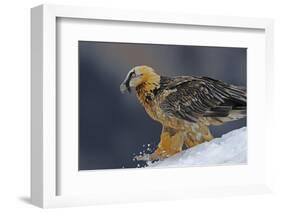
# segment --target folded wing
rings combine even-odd
[[[166,86],[165,90],[168,95],[163,100],[160,105],[160,107],[163,111],[167,115],[186,120],[190,122],[198,122],[202,118],[212,118],[223,122],[224,121],[234,120],[246,116],[246,104],[247,100],[245,88],[227,84],[221,81],[206,77],[193,77],[178,77],[172,78]]]

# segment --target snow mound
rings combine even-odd
[[[206,142],[191,148],[183,151],[175,155],[161,161],[153,162],[147,162],[148,167],[175,167],[198,166],[203,166],[233,164],[243,164],[247,163],[247,129],[248,128],[244,127],[239,129],[231,131],[224,135],[220,138],[216,138],[209,142]]]

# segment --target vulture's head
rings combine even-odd
[[[130,92],[131,90],[131,88],[136,88],[143,85],[148,84],[159,84],[160,78],[160,77],[154,70],[154,69],[148,66],[144,65],[140,66],[137,66],[131,69],[126,76],[124,80],[120,86],[120,91],[123,93],[127,92],[126,91]]]

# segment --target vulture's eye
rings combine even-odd
[[[136,77],[136,73],[134,71],[131,76],[134,78]]]

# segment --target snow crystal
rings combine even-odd
[[[165,159],[161,161],[153,162],[147,162],[148,167],[169,167],[204,166],[228,164],[243,164],[247,163],[247,129],[248,128],[244,127],[239,129],[231,131],[219,138],[216,138],[209,142],[206,142],[191,148],[183,151],[175,155]]]

